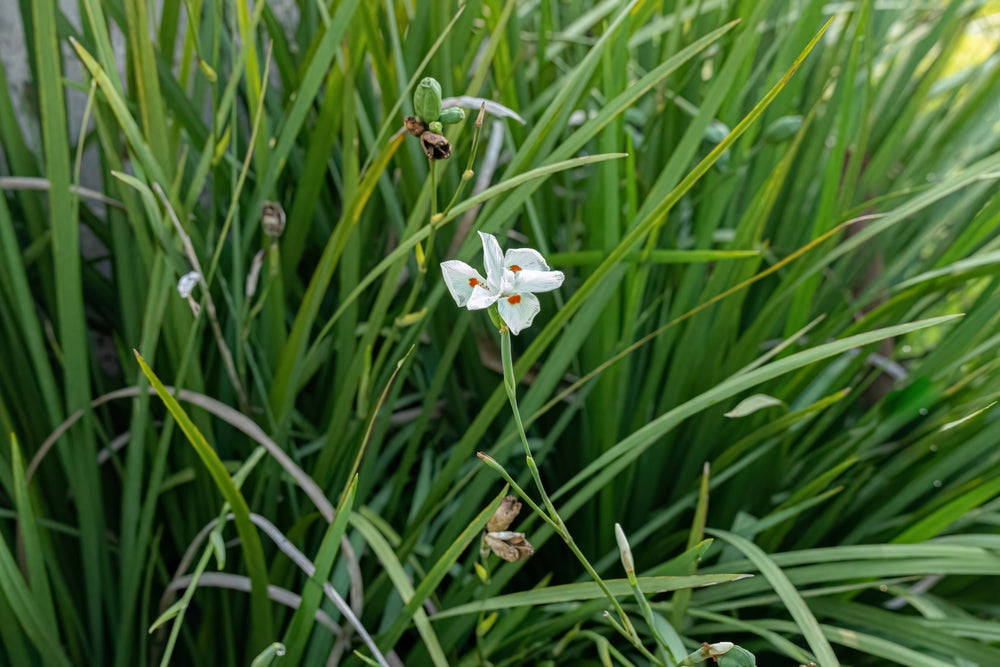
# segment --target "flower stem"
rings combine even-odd
[[[430,214],[429,218],[430,232],[425,243],[426,251],[422,250],[422,246],[419,242],[416,247],[417,257],[417,273],[407,299],[401,312],[405,314],[411,313],[419,293],[422,287],[432,253],[436,228],[434,224],[438,215],[437,208],[437,187],[435,167],[435,161],[429,161],[429,176],[431,195]]]
[[[541,497],[548,516],[541,511],[511,479],[507,480],[529,505],[545,519],[563,540],[604,593],[616,611],[624,634],[637,649],[658,662],[643,646],[635,630],[620,604],[592,565],[576,544],[544,488],[525,433],[517,402],[515,378],[513,368],[511,348],[511,335],[507,326],[500,329],[502,362],[504,377],[504,386],[513,412],[514,418],[525,452],[527,465]]]
[[[474,161],[478,151],[482,123],[485,113],[485,102],[477,118],[470,153],[466,168],[462,175],[458,188],[443,212],[445,216],[459,200],[462,193],[468,182],[474,175],[473,169]]]
[[[431,191],[430,228],[430,232],[426,241],[426,250],[423,254],[422,261],[418,262],[418,285],[427,270],[433,250],[434,238],[436,230],[434,224],[438,215],[437,195],[436,166],[434,161],[429,161],[429,176]]]

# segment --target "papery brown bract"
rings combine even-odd
[[[480,554],[484,557],[491,551],[500,558],[512,562],[529,557],[534,553],[534,549],[523,533],[512,532],[507,530],[519,513],[522,506],[521,502],[514,496],[507,495],[488,522],[481,543]]]
[[[426,125],[418,116],[406,116],[404,119],[404,123],[405,129],[415,136],[420,137],[427,129]]]

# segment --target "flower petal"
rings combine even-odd
[[[552,291],[561,286],[564,280],[564,274],[560,271],[545,271],[523,270],[516,273],[514,289],[519,292],[531,292],[535,293]]]
[[[504,257],[504,265],[506,268],[519,267],[519,270],[548,271],[549,267],[540,253],[534,249],[528,248],[520,248],[518,249],[511,249],[507,251]]]
[[[489,284],[490,289],[495,289],[498,296],[505,296],[514,294],[518,291],[515,289],[516,279],[516,275],[511,271],[504,268],[499,275],[493,277],[497,278],[494,282]]]
[[[493,235],[482,232],[479,232],[483,244],[484,254],[484,264],[488,281],[498,284],[503,267],[503,253],[497,240]]]
[[[526,292],[502,297],[497,301],[499,313],[513,334],[517,335],[522,330],[530,326],[534,318],[540,310],[539,300],[532,293]]]
[[[487,308],[497,301],[499,296],[498,291],[490,289],[482,285],[477,285],[472,291],[472,293],[467,303],[468,310],[479,310]]]
[[[467,264],[458,260],[452,260],[441,263],[441,268],[445,283],[459,308],[466,306],[473,294],[475,286],[485,285],[486,281],[477,271]]]

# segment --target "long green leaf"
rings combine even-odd
[[[258,651],[271,640],[272,624],[270,607],[267,595],[268,576],[260,539],[249,517],[249,508],[242,494],[236,486],[219,457],[201,432],[147,364],[139,353],[135,352],[136,359],[141,369],[182,430],[210,474],[215,484],[232,509],[235,517],[234,521],[242,544],[245,561],[252,583],[251,595],[253,630],[252,648]]]

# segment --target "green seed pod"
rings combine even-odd
[[[458,123],[464,120],[466,116],[464,109],[460,107],[450,107],[442,110],[439,119],[441,123],[448,124],[453,124]]]
[[[414,95],[414,108],[417,116],[426,123],[437,120],[441,114],[442,106],[442,94],[440,85],[433,77],[426,77],[419,83]]]
[[[428,129],[432,132],[439,134],[443,133],[443,129],[441,121],[433,121],[428,124]]]
[[[756,667],[756,660],[754,655],[736,644],[731,650],[724,654],[718,656],[716,659],[718,667]]]

